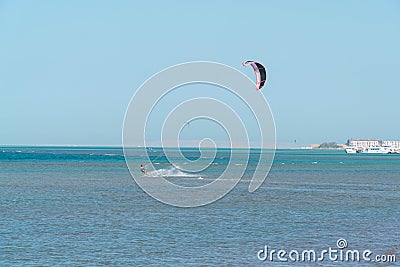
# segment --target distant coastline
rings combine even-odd
[[[59,144],[41,144],[37,145],[27,144],[0,144],[0,148],[58,148],[63,149],[61,148],[70,149],[123,149],[123,145],[93,145],[95,144],[87,145],[81,145]],[[297,147],[277,146],[276,149],[285,150],[291,150],[312,149],[307,147]],[[233,149],[260,149],[260,147],[251,147],[247,148],[243,147],[233,147]],[[199,147],[191,146],[181,146],[181,148],[193,149]],[[148,148],[161,148],[161,146],[148,146]],[[220,149],[230,149],[230,147],[217,147]],[[177,147],[164,146],[164,148],[169,148],[173,149]],[[141,146],[133,146],[129,148],[141,148]],[[214,148],[212,147],[203,147],[206,148]],[[317,149],[323,150],[323,148],[319,148]],[[329,149],[332,150],[338,150],[336,149]],[[267,149],[269,148],[264,148]]]
[[[307,146],[299,146],[297,147],[286,144],[285,143],[277,144],[276,149],[284,149],[297,150],[301,149],[308,150],[345,150],[350,147],[364,148],[369,147],[373,147],[388,146],[396,148],[400,148],[400,141],[385,141],[378,139],[350,139],[345,143],[338,143],[333,141],[325,142],[318,144],[314,143]],[[122,149],[124,145],[120,144],[0,144],[1,148],[54,148],[79,149]],[[181,148],[187,148],[189,149],[198,148],[197,146],[189,145],[181,146]],[[153,148],[160,148],[163,146],[152,144],[146,147]],[[262,147],[254,146],[250,146],[249,149],[259,149]],[[235,147],[232,149],[248,149],[245,147]],[[231,149],[228,145],[227,147],[218,147],[221,149]],[[177,148],[172,146],[164,146],[164,148]],[[143,146],[133,146],[130,148],[139,148]],[[212,147],[203,147],[206,148],[214,148]]]
[[[331,150],[343,150],[354,149],[359,152],[368,148],[377,148],[381,147],[385,148],[389,148],[398,152],[400,148],[400,141],[396,141],[376,139],[348,139],[346,143],[343,144],[339,144],[335,142],[325,142],[321,144],[312,144],[306,147],[300,147],[303,149],[308,149]]]

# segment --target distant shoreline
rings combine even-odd
[[[14,144],[10,145],[9,144],[5,145],[1,144],[0,148],[57,148],[80,149],[123,149],[123,145],[78,145],[62,144],[54,145],[50,144],[28,145],[27,144],[17,145]],[[277,147],[274,149],[287,150],[345,150],[342,148],[320,148],[298,147]],[[242,147],[233,147],[233,149],[262,149],[259,147],[252,147],[248,148]],[[193,149],[199,147],[189,146],[182,146],[181,148]],[[148,148],[161,148],[161,146],[148,146]],[[219,149],[232,149],[229,147],[219,147]],[[174,149],[178,147],[172,147],[166,146],[164,148]],[[128,147],[131,148],[143,148],[138,146]],[[203,147],[206,149],[212,148],[214,147]],[[265,149],[271,149],[269,148],[262,148]]]

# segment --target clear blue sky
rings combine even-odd
[[[325,141],[345,142],[350,137],[400,139],[399,107],[400,99],[400,1],[157,1],[52,1],[0,1],[0,144],[120,144],[122,124],[125,110],[133,93],[151,75],[171,65],[194,60],[216,61],[235,67],[250,75],[240,64],[245,59],[259,60],[268,66],[270,80],[263,92],[269,102],[275,118],[278,146],[290,146],[295,138],[298,144],[319,143]]]

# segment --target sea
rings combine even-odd
[[[251,149],[248,163],[241,158],[231,159],[231,149],[219,149],[210,166],[199,173],[187,173],[169,162],[161,148],[150,148],[144,155],[142,148],[131,154],[131,160],[148,167],[148,180],[162,176],[172,183],[188,186],[198,186],[210,183],[219,177],[230,161],[249,165],[236,187],[221,199],[207,205],[193,208],[184,208],[167,205],[146,194],[133,178],[127,166],[122,148],[116,147],[8,147],[0,147],[0,266],[371,266],[400,266],[400,154],[382,155],[360,154],[347,154],[343,151],[323,150],[278,149],[268,176],[257,191],[250,193],[248,187],[261,150]],[[196,149],[183,149],[182,156],[194,161],[200,159],[202,154]],[[241,175],[232,173],[232,179]]]

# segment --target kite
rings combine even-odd
[[[245,61],[241,64],[244,66],[248,66],[251,65],[256,75],[256,90],[260,90],[265,84],[266,83],[266,79],[267,73],[265,67],[261,64],[257,62],[253,61]]]

